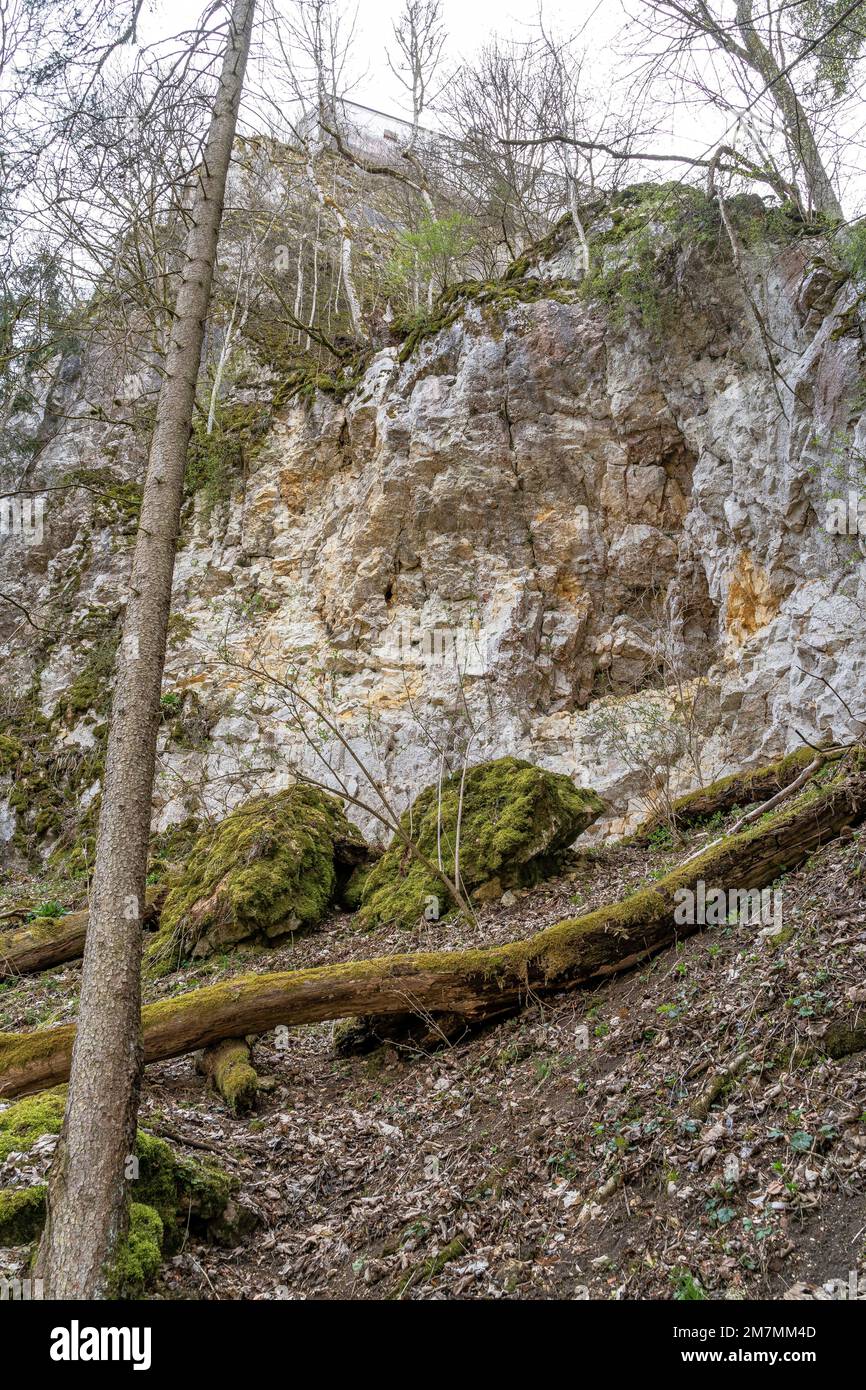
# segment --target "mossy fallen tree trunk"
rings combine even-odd
[[[729,891],[763,888],[800,863],[845,827],[866,817],[866,772],[818,784],[755,825],[716,844],[626,900],[556,924],[525,940],[479,949],[406,954],[290,972],[248,975],[148,1005],[141,1011],[145,1058],[148,1063],[186,1053],[224,1039],[265,1032],[273,1027],[361,1015],[389,1015],[415,1012],[459,1014],[472,1023],[537,995],[597,983],[640,962],[677,939],[701,929],[699,921],[678,925],[674,917],[683,890],[695,890],[699,883]],[[67,1077],[75,1026],[65,1026],[26,1034],[0,1034],[0,1096],[23,1094],[57,1084]]]
[[[685,830],[719,812],[726,813],[737,807],[744,807],[769,799],[795,781],[815,758],[815,750],[809,747],[801,747],[773,763],[754,769],[729,775],[693,792],[688,793],[674,801],[671,812],[677,830]],[[669,824],[670,817],[660,810],[649,816],[639,825],[632,838],[637,841],[646,840],[656,830]]]
[[[89,912],[85,909],[58,917],[36,919],[16,929],[0,932],[0,979],[41,971],[81,957],[83,953]],[[152,927],[158,918],[164,894],[161,890],[152,890],[148,896],[143,922],[146,928]]]
[[[84,910],[70,913],[61,917],[37,919],[16,929],[0,933],[0,979],[42,970],[80,957],[83,953],[88,913]]]

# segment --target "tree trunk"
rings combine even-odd
[[[334,198],[327,196],[315,171],[312,156],[308,151],[305,163],[306,174],[310,188],[322,209],[330,208],[339,227],[341,251],[340,258],[340,274],[345,290],[352,334],[360,342],[366,342],[366,333],[354,278],[353,257],[353,233],[348,220]]]
[[[718,812],[728,812],[737,806],[744,807],[765,801],[793,783],[815,757],[814,749],[803,747],[772,764],[728,776],[676,799],[670,808],[677,831],[687,829]],[[635,832],[634,840],[646,840],[656,829],[669,824],[669,815],[656,811],[642,821]]]
[[[808,118],[797,96],[795,88],[759,35],[754,24],[752,0],[737,0],[737,25],[750,65],[764,81],[782,118],[787,138],[800,161],[813,206],[817,212],[824,213],[843,221],[843,212],[831,180],[826,170]]]
[[[701,923],[678,925],[674,917],[681,889],[695,889],[698,883],[730,890],[758,889],[796,867],[843,828],[866,817],[866,773],[862,772],[801,795],[765,822],[724,840],[624,901],[554,925],[523,941],[480,949],[408,954],[287,972],[244,976],[145,1006],[142,1012],[145,1061],[156,1061],[186,1053],[227,1038],[237,1038],[285,1025],[362,1015],[459,1014],[472,1023],[520,1006],[527,999],[584,985],[593,985],[637,964],[678,939],[701,929]],[[0,1033],[0,1098],[56,1086],[68,1075],[74,1025],[21,1035]]]
[[[255,1104],[258,1090],[258,1077],[252,1063],[251,1049],[243,1038],[231,1038],[204,1049],[197,1062],[198,1069],[209,1081],[226,1102],[233,1114],[242,1114],[252,1109]]]
[[[48,1216],[36,1268],[51,1298],[99,1298],[109,1293],[111,1261],[127,1220],[126,1159],[134,1150],[142,1055],[140,1020],[141,935],[161,683],[186,456],[225,191],[251,34],[255,0],[234,0],[220,79],[201,164],[147,470],[115,685],[85,952],[81,999],[65,1120],[49,1179]]]

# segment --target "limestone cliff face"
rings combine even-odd
[[[357,390],[341,403],[325,395],[279,412],[227,505],[190,516],[178,560],[155,825],[164,829],[204,803],[215,814],[257,789],[284,786],[297,765],[331,785],[336,773],[364,801],[376,800],[340,734],[403,805],[470,745],[470,762],[513,752],[596,787],[612,806],[607,828],[620,828],[653,752],[641,750],[663,682],[681,695],[699,689],[698,711],[674,775],[681,785],[743,766],[825,733],[851,736],[844,702],[866,718],[866,577],[861,540],[826,530],[828,498],[848,487],[836,477],[846,449],[866,448],[862,403],[863,316],[855,286],[827,267],[816,240],[801,240],[749,259],[748,278],[761,327],[731,266],[685,251],[676,260],[676,310],[650,332],[632,312],[611,316],[575,289],[525,298],[468,297],[461,312],[401,362],[396,348],[377,354]],[[130,550],[117,515],[81,492],[48,494],[43,543],[2,547],[0,589],[64,629],[39,636],[9,609],[1,615],[12,646],[5,677],[18,690],[37,679],[39,704],[58,749],[86,748],[99,738],[95,717],[69,705],[68,688],[93,654],[92,623],[118,603]],[[110,465],[118,477],[140,477],[143,446],[117,425],[55,418],[31,476],[45,488],[74,468]],[[112,382],[105,362],[64,365],[62,417],[81,415],[95,394],[128,409],[148,380]],[[261,665],[313,698],[328,719],[300,725],[301,709],[284,689],[252,684],[240,665]],[[533,269],[555,286],[574,271],[573,247]],[[6,807],[0,833],[12,836],[16,813]],[[599,735],[613,721],[626,736],[618,742]]]

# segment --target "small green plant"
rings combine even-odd
[[[66,910],[60,903],[55,900],[50,900],[32,911],[28,916],[28,920],[58,918],[66,914]]]
[[[689,1271],[681,1269],[672,1272],[672,1279],[674,1287],[673,1298],[677,1301],[691,1301],[706,1300],[707,1295],[699,1282]]]
[[[388,268],[390,278],[397,286],[405,286],[414,281],[418,288],[421,282],[432,285],[439,292],[448,287],[456,268],[471,251],[477,239],[471,223],[463,214],[456,212],[440,219],[425,218],[416,230],[405,230],[399,234],[397,250]]]

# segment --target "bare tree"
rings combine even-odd
[[[751,0],[643,0],[653,17],[648,25],[660,47],[656,68],[670,75],[676,71],[708,99],[738,119],[745,119],[751,135],[758,124],[765,126],[758,163],[768,163],[768,150],[776,143],[773,116],[782,124],[780,153],[790,167],[789,188],[801,181],[803,208],[842,220],[842,207],[821,143],[831,137],[830,116],[849,86],[866,37],[862,0],[812,0],[762,8],[759,13]],[[726,72],[731,84],[729,90],[714,82],[705,57],[708,44],[727,59]]]
[[[103,1297],[111,1291],[112,1261],[127,1220],[125,1166],[134,1144],[142,1061],[140,1018],[141,934],[161,685],[185,464],[226,184],[255,12],[255,0],[235,0],[229,15],[221,72],[191,208],[191,222],[149,459],[113,701],[84,964],[78,1026],[64,1126],[49,1180],[47,1221],[37,1263],[50,1297]]]
[[[341,248],[341,275],[353,336],[362,343],[367,336],[354,270],[354,229],[340,199],[328,191],[317,167],[336,122],[336,95],[344,91],[346,69],[353,36],[353,22],[348,23],[331,0],[293,0],[293,11],[287,23],[276,28],[277,39],[287,66],[289,83],[300,114],[291,124],[292,134],[303,155],[305,174],[310,190],[324,215],[334,219],[339,229]]]

